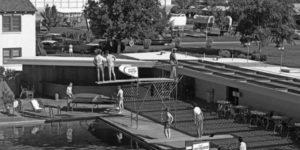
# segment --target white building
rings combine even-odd
[[[0,0],[0,65],[7,65],[7,59],[15,57],[19,57],[36,56],[36,33],[35,29],[36,29],[35,15],[36,9],[29,0]]]

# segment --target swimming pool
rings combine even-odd
[[[107,150],[105,149],[114,150],[127,150],[131,149],[130,140],[122,134],[114,130],[106,124],[102,122],[97,121],[97,128],[90,126],[95,124],[93,120],[86,120],[82,121],[58,122],[38,125],[20,126],[0,127],[0,150],[6,150],[31,149],[35,150],[46,149],[78,149],[83,150],[88,149]]]

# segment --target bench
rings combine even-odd
[[[102,95],[98,94],[88,93],[79,93],[74,95],[75,98],[73,100],[69,101],[67,105],[68,107],[71,106],[73,112],[74,105],[77,109],[77,104],[89,104],[93,105],[91,109],[92,113],[94,110],[94,108],[98,108],[99,105],[104,104],[108,104],[106,103],[113,104],[111,103],[115,104],[117,102],[114,99],[107,96]],[[69,111],[69,108],[68,109]]]

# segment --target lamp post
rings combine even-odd
[[[280,57],[281,55],[280,62],[280,73],[281,71],[283,59],[283,54],[285,47],[282,45],[277,49],[280,50],[280,54],[281,52]]]
[[[248,64],[249,56],[249,48],[251,43],[249,42],[245,43],[245,44],[247,47],[247,62]]]

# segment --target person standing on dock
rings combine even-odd
[[[118,86],[118,91],[117,96],[118,100],[119,114],[121,114],[124,109],[124,101],[123,103],[124,100],[123,91],[121,87],[122,86]]]
[[[170,77],[171,78],[172,78],[176,79],[177,77],[176,64],[177,66],[178,62],[176,56],[176,52],[177,48],[172,48],[170,55],[171,72]]]
[[[172,115],[169,110],[169,108],[166,108],[166,119],[164,127],[164,133],[167,139],[170,139],[171,137],[171,128],[170,130],[173,120],[174,120]]]
[[[109,75],[109,79],[111,82],[111,73],[113,76],[114,80],[116,80],[116,77],[114,69],[114,62],[116,61],[116,57],[113,55],[108,53],[110,52],[107,50],[105,52],[105,58],[106,56],[108,71]]]
[[[194,122],[196,126],[198,138],[200,138],[202,136],[203,132],[203,122],[204,118],[203,113],[200,108],[201,107],[195,106],[193,110],[194,114]]]
[[[104,81],[104,68],[103,63],[105,58],[101,55],[102,50],[100,49],[97,50],[97,54],[94,58],[94,61],[93,62],[96,67],[97,73],[97,82],[100,82],[101,77],[100,74],[101,72],[102,78],[103,83]]]

